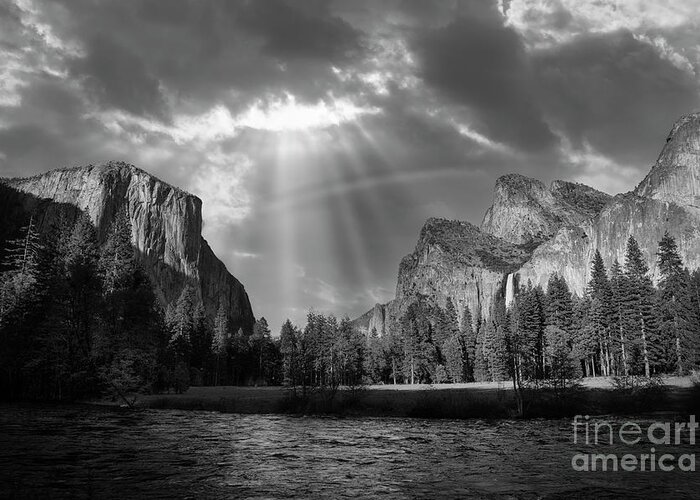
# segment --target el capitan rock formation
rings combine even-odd
[[[429,219],[423,228],[414,252],[402,259],[399,269],[395,299],[384,305],[378,304],[373,308],[371,318],[382,317],[384,330],[391,327],[420,292],[443,306],[450,296],[460,314],[467,305],[473,314],[488,317],[490,305],[498,292],[512,298],[515,286],[528,281],[545,288],[551,274],[558,273],[566,279],[572,291],[581,297],[590,278],[590,269],[595,250],[599,250],[608,268],[617,260],[623,264],[627,238],[634,235],[646,257],[653,277],[657,279],[656,256],[658,242],[666,231],[675,238],[685,265],[691,269],[700,267],[700,112],[680,118],[674,125],[656,163],[634,191],[613,197],[582,184],[556,180],[548,187],[539,181],[515,173],[498,178],[494,191],[493,205],[487,210],[480,229],[466,222]],[[369,328],[368,314],[356,319],[357,326]]]
[[[215,255],[202,236],[201,199],[161,181],[142,170],[122,162],[111,162],[104,165],[55,170],[28,178],[12,178],[0,180],[4,190],[10,189],[18,192],[15,197],[25,213],[34,213],[40,230],[48,230],[64,207],[73,207],[88,214],[95,225],[100,243],[105,241],[111,222],[119,211],[125,209],[131,222],[133,243],[139,260],[152,281],[156,294],[163,305],[174,303],[187,283],[192,284],[210,316],[214,316],[221,303],[227,312],[232,328],[251,332],[254,319],[252,309],[244,287]]]

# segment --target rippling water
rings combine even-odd
[[[36,407],[0,406],[0,497],[31,498],[74,497],[155,498],[441,498],[573,498],[698,498],[700,475],[696,472],[574,472],[571,467],[571,455],[586,448],[573,444],[570,420],[502,421],[440,421],[388,418],[321,418],[158,410],[131,411],[83,406]],[[649,445],[641,443],[635,453],[648,452]],[[684,452],[697,451],[685,441]]]

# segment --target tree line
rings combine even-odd
[[[349,319],[309,312],[304,329],[285,321],[278,336],[274,338],[264,317],[256,321],[252,332],[231,329],[224,306],[210,319],[193,284],[186,285],[176,302],[163,309],[131,243],[131,227],[127,213],[117,213],[103,244],[99,244],[94,226],[86,214],[74,219],[60,218],[46,234],[39,234],[33,219],[5,243],[0,258],[0,395],[6,398],[71,399],[110,395],[124,398],[132,392],[184,391],[191,385],[287,385],[304,394],[315,388],[359,387],[367,383],[430,383],[513,380],[516,385],[531,380],[563,381],[584,376],[686,374],[700,367],[700,272],[685,269],[674,239],[666,234],[658,244],[657,263],[660,278],[655,286],[637,241],[630,236],[623,265],[616,262],[607,270],[599,251],[594,254],[590,281],[582,298],[571,292],[565,278],[552,274],[546,289],[527,283],[517,289],[512,302],[506,306],[504,294],[496,295],[487,320],[465,307],[460,317],[450,297],[442,307],[429,296],[419,295],[383,336],[361,332]]]
[[[374,329],[362,346],[339,341],[339,329],[331,326],[319,337],[315,327],[302,331],[288,323],[283,327],[281,349],[286,382],[296,384],[298,372],[306,383],[321,382],[296,360],[311,356],[311,367],[325,367],[325,374],[333,373],[332,360],[339,359],[343,349],[352,349],[354,359],[364,358],[362,367],[365,380],[374,383],[432,383],[512,380],[516,383],[541,380],[564,384],[579,377],[672,374],[687,374],[700,367],[700,271],[690,272],[683,264],[674,239],[667,233],[659,243],[657,261],[660,278],[656,286],[652,282],[648,265],[634,237],[628,239],[624,264],[616,262],[607,270],[600,253],[596,252],[592,263],[591,279],[582,298],[573,294],[564,278],[556,274],[550,276],[546,290],[527,282],[516,291],[513,302],[506,307],[504,294],[499,294],[491,305],[489,318],[473,317],[467,306],[459,319],[453,301],[448,297],[443,308],[429,297],[419,294],[396,323],[381,338]],[[313,350],[305,347],[306,338],[326,338],[325,342],[313,340]],[[318,318],[310,318],[309,323],[316,324]],[[365,351],[354,354],[356,347]]]
[[[176,303],[163,310],[148,277],[139,264],[131,239],[131,225],[126,212],[115,214],[104,244],[99,244],[95,227],[86,213],[74,218],[64,214],[46,231],[40,234],[33,217],[2,248],[0,265],[0,398],[75,399],[110,395],[123,398],[134,392],[184,391],[192,384],[280,383],[278,342],[273,341],[265,318],[257,320],[252,333],[231,332],[223,305],[214,319],[208,317],[194,286],[186,285]]]

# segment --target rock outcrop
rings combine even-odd
[[[500,177],[497,181],[494,191],[493,205],[487,210],[481,225],[482,230],[512,243],[536,245],[551,238],[561,226],[578,224],[596,215],[609,200],[611,196],[581,184],[555,180],[549,189],[541,182],[515,173]]]
[[[353,321],[353,325],[359,328],[369,334],[376,332],[376,335],[383,336],[386,332],[387,305],[377,303],[372,309]]]
[[[186,283],[194,286],[209,315],[215,315],[220,303],[225,307],[232,327],[251,331],[254,320],[252,309],[243,285],[227,271],[226,267],[214,254],[202,235],[201,199],[159,180],[134,166],[119,162],[112,162],[104,165],[55,170],[29,178],[1,179],[5,186],[27,195],[22,202],[26,211],[37,213],[40,229],[48,229],[58,213],[58,207],[65,206],[74,207],[88,214],[95,225],[100,243],[105,241],[111,222],[119,211],[126,210],[132,226],[132,240],[141,264],[151,278],[158,297],[164,305],[175,303]]]
[[[574,293],[583,295],[590,276],[591,263],[596,250],[600,251],[608,268],[617,260],[623,264],[627,238],[634,236],[645,255],[653,278],[657,279],[656,256],[658,242],[666,231],[675,238],[685,265],[692,269],[700,267],[700,113],[683,117],[675,124],[657,161],[645,178],[633,192],[613,197],[581,184],[555,180],[549,188],[539,181],[516,174],[501,177],[496,182],[493,204],[486,212],[480,230],[466,222],[429,219],[421,232],[415,251],[403,259],[400,265],[395,299],[384,306],[385,330],[390,328],[418,293],[427,295],[443,306],[449,296],[460,311],[467,305],[473,313],[488,317],[490,305],[498,292],[511,301],[518,284],[529,282],[545,287],[552,273],[558,273],[565,278]]]
[[[662,201],[675,203],[679,205],[700,208],[700,112],[682,117],[673,127],[657,161],[649,173],[634,191],[636,195]]]

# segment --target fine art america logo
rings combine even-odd
[[[573,420],[573,440],[574,444],[596,447],[596,452],[606,448],[607,453],[576,453],[571,460],[571,466],[576,471],[628,471],[653,472],[657,471],[668,472],[676,470],[687,472],[695,472],[695,453],[677,452],[681,446],[685,448],[695,445],[695,434],[698,427],[695,416],[691,415],[688,422],[654,422],[641,425],[637,422],[629,421],[614,424],[607,421],[592,419],[588,416],[576,415]],[[632,447],[644,450],[640,453],[619,452]]]

